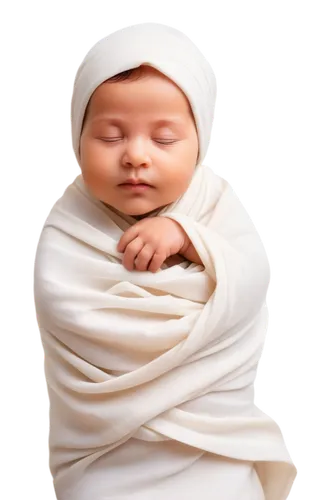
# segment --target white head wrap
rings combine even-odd
[[[79,147],[82,124],[85,111],[90,98],[94,91],[102,82],[123,71],[135,68],[143,64],[152,66],[175,82],[186,95],[190,103],[196,123],[199,142],[199,154],[197,165],[202,163],[207,151],[212,127],[216,95],[216,81],[214,73],[210,65],[201,52],[187,36],[175,28],[158,23],[148,22],[127,27],[112,33],[99,41],[91,48],[80,65],[75,78],[71,106],[72,142],[76,158],[80,163]]]

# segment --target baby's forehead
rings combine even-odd
[[[107,81],[103,82],[93,93],[88,102],[87,109],[91,110],[91,120],[101,122],[108,124],[124,121],[137,120],[150,121],[157,125],[177,127],[185,126],[190,118],[194,118],[191,105],[185,93],[173,82],[171,86],[160,81],[139,79],[139,80],[121,82]]]

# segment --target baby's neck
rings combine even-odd
[[[129,215],[133,218],[137,220],[140,220],[149,216],[155,213],[157,213],[161,211],[164,207],[165,206],[162,206],[147,213],[139,215]],[[102,202],[108,209],[112,210],[119,215],[124,215],[124,213],[118,210],[114,207],[104,202]]]

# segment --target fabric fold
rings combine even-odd
[[[267,500],[285,500],[297,472],[286,448],[281,431],[273,420],[254,405],[253,385],[265,338],[268,321],[266,297],[270,276],[269,266],[265,250],[253,223],[228,182],[215,174],[209,167],[201,165],[197,168],[188,190],[181,199],[162,210],[158,215],[171,218],[181,224],[201,257],[203,266],[183,260],[172,266],[164,265],[157,273],[128,271],[121,264],[121,254],[115,250],[120,237],[136,219],[114,212],[92,196],[79,175],[54,205],[45,223],[38,245],[35,264],[35,304],[45,355],[45,370],[50,400],[50,465],[58,498],[71,498],[65,496],[92,463],[133,438],[142,441],[174,440],[217,455],[254,462]]]

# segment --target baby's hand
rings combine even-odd
[[[164,261],[170,256],[182,252],[188,248],[190,241],[184,229],[175,221],[166,217],[154,217],[141,220],[136,223],[126,230],[120,239],[117,246],[118,251],[124,254],[122,263],[127,270],[133,270],[146,271],[156,272],[161,266]]]

